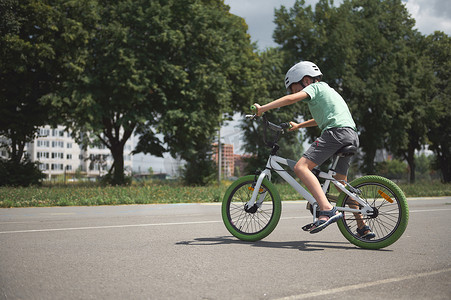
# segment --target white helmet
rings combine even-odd
[[[320,70],[318,66],[313,63],[309,61],[301,61],[290,68],[286,74],[285,79],[285,85],[288,92],[290,92],[289,88],[290,88],[291,84],[299,82],[303,79],[304,76],[309,76],[314,78],[323,75]]]

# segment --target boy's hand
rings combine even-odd
[[[291,122],[288,123],[292,126],[287,130],[289,131],[293,131],[297,130],[301,128],[300,125],[301,124],[296,123],[291,121]]]
[[[258,116],[261,116],[262,114],[261,110],[261,106],[259,104],[255,103],[254,104],[254,105],[256,109],[257,110],[253,112]]]

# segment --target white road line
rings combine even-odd
[[[325,296],[359,289],[360,290],[370,287],[380,285],[393,283],[401,281],[421,278],[449,272],[451,272],[451,267],[446,269],[428,272],[405,276],[390,278],[382,280],[371,282],[352,285],[321,291],[304,294],[290,296],[278,299],[281,300],[288,300],[303,299],[322,296]]]
[[[427,212],[436,212],[447,211],[451,211],[451,208],[447,209],[431,209],[427,210],[429,209],[421,210],[409,210],[409,213]]]
[[[185,225],[207,224],[216,223],[223,223],[219,219],[214,221],[208,221],[188,222],[166,223],[141,224],[116,225],[102,226],[82,227],[66,228],[44,229],[23,230],[11,231],[0,231],[0,234],[13,233],[26,233],[41,232],[64,231],[84,230],[97,229],[123,228],[134,227],[139,227],[162,226]],[[297,219],[306,218],[312,218],[310,217],[288,217],[286,218],[281,218],[281,220]]]
[[[64,231],[84,230],[97,229],[103,229],[118,228],[141,227],[160,226],[183,225],[203,224],[218,223],[222,223],[222,221],[207,221],[189,222],[167,223],[140,224],[117,225],[104,226],[82,227],[66,228],[44,229],[26,230],[8,231],[4,231],[0,232],[0,234],[13,233],[26,233],[41,232]]]
[[[222,223],[222,220],[215,220],[213,221],[207,221],[187,222],[165,223],[141,224],[116,225],[103,226],[81,227],[65,228],[43,229],[22,230],[10,231],[0,231],[0,234],[17,233],[27,233],[42,232],[65,231],[85,230],[98,229],[124,228],[135,227],[140,227],[163,226],[186,225],[205,224],[218,223]],[[418,210],[410,211],[410,213],[427,212],[438,212],[447,211],[451,210],[451,209],[436,209],[434,210]],[[282,217],[281,220],[312,218],[309,216],[300,216],[298,217]],[[10,224],[16,222],[4,222],[1,224]]]

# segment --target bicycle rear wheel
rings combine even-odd
[[[375,214],[371,216],[365,216],[348,212],[343,212],[344,217],[338,221],[338,227],[345,238],[358,247],[370,249],[378,249],[386,247],[392,244],[398,240],[404,232],[408,223],[409,213],[406,198],[401,189],[393,182],[383,177],[377,176],[365,176],[351,182],[350,185],[361,191],[360,197],[366,200],[369,205],[375,210]],[[358,220],[363,220],[369,226],[375,234],[375,238],[368,240],[360,237],[356,231],[358,227]],[[341,193],[337,201],[337,206],[355,208],[357,203],[344,193]]]
[[[253,187],[255,176],[249,175],[238,179],[227,189],[222,202],[222,215],[223,221],[228,231],[234,236],[243,241],[257,241],[262,239],[269,235],[275,228],[280,218],[281,212],[281,202],[279,194],[277,190],[271,182],[265,178],[262,183],[257,200],[262,196],[264,196],[263,202],[259,206],[257,204],[250,208],[246,208],[245,205],[251,198],[254,189]]]

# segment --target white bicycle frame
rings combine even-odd
[[[265,170],[261,172],[255,185],[251,198],[246,205],[248,208],[253,207],[256,203],[259,208],[262,204],[266,195],[266,192],[260,194],[260,188],[264,178],[266,177],[271,181],[271,170],[274,170],[278,174],[312,205],[314,211],[316,211],[318,204],[314,197],[291,176],[282,168],[280,164],[288,166],[293,169],[296,162],[292,160],[283,158],[275,155],[270,155]],[[362,209],[355,209],[344,207],[337,207],[337,211],[343,211],[355,213],[360,213],[363,215],[373,215],[373,208],[357,194],[347,189],[344,184],[332,177],[336,174],[333,170],[334,169],[340,157],[337,157],[328,173],[322,172],[317,176],[326,180],[322,187],[325,194],[331,182],[343,192],[362,206]],[[317,220],[316,214],[313,214],[313,223]]]

